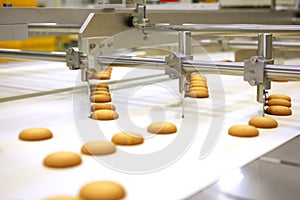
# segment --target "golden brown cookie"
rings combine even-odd
[[[98,110],[97,110],[92,113],[91,117],[92,119],[101,120],[113,120],[118,118],[119,117],[118,113],[112,110],[102,109]]]
[[[19,138],[20,140],[31,141],[37,141],[49,139],[53,137],[53,136],[52,132],[48,129],[44,128],[29,128],[24,130],[19,133]]]
[[[49,155],[44,159],[43,164],[48,167],[55,168],[65,168],[72,167],[78,165],[82,162],[81,158],[77,153],[61,151],[62,152],[56,152]]]
[[[257,116],[252,118],[249,121],[249,125],[256,126],[254,127],[261,128],[276,128],[278,125],[277,121],[274,119],[269,117]]]
[[[231,127],[230,127],[228,131],[228,134],[232,136],[243,137],[254,137],[259,135],[259,132],[257,128],[253,126],[249,125],[235,125]]]
[[[151,124],[150,124],[147,129],[148,132],[158,134],[170,134],[175,133],[177,132],[177,128],[176,125],[170,122],[155,122]]]
[[[110,92],[109,91],[109,89],[108,88],[94,87],[96,88],[91,88],[91,92],[102,91]]]
[[[196,98],[208,98],[209,96],[208,90],[204,88],[202,89],[191,89],[188,94],[189,97]]]
[[[106,80],[110,79],[110,72],[108,71],[100,71],[102,72],[97,72],[93,74],[93,78],[95,79],[102,80]]]
[[[267,101],[267,105],[270,106],[278,105],[281,106],[291,107],[291,102],[285,99],[271,99]]]
[[[206,77],[204,75],[198,74],[193,74],[195,73],[191,74],[191,81],[198,80],[202,80],[206,81]]]
[[[78,197],[64,196],[53,196],[55,197],[51,197],[44,199],[47,200],[81,200],[77,198]]]
[[[206,87],[207,89],[207,83],[204,81],[192,81],[191,80],[190,85],[191,88],[196,87]]]
[[[103,110],[103,109],[107,110],[111,110],[115,111],[116,109],[116,108],[113,104],[103,103],[96,103],[91,106],[91,111],[99,110]]]
[[[133,145],[142,144],[144,141],[144,137],[143,139],[142,135],[135,133],[122,132],[115,134],[112,138],[112,142],[117,145]]]
[[[96,182],[92,182],[88,184],[87,184],[81,188],[79,194],[80,198],[84,199],[85,200],[117,200],[124,199],[126,195],[125,189],[118,183],[110,181],[98,181]]]
[[[91,95],[106,95],[110,96],[110,93],[107,91],[102,91],[104,90],[100,91],[102,90],[98,91],[93,91],[92,90]],[[102,89],[103,89],[103,88],[102,87]]]
[[[110,98],[112,97],[107,95],[101,94],[97,95],[91,95],[90,97],[90,101],[96,103],[102,103],[111,102],[112,99]]]
[[[271,94],[268,98],[268,100],[275,99],[284,99],[290,101],[291,101],[291,98],[289,96],[282,94]]]
[[[290,108],[283,106],[270,106],[266,109],[266,113],[271,115],[284,116],[290,115],[292,114],[292,110]]]
[[[114,144],[110,142],[106,141],[91,141],[86,143],[82,146],[81,151],[82,153],[88,155],[105,155],[114,153],[116,150],[116,148]]]
[[[105,83],[99,83],[95,84],[91,84],[90,87],[93,88],[105,88],[109,89],[109,85]]]

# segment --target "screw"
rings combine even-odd
[[[109,42],[108,45],[108,47],[112,47],[113,46],[113,42]]]
[[[251,64],[256,64],[258,61],[259,60],[255,57],[252,57],[250,60]]]
[[[89,46],[90,49],[94,49],[96,46],[97,45],[93,43],[92,42]]]

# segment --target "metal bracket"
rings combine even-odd
[[[66,60],[67,66],[68,66],[70,70],[77,70],[82,68],[83,66],[83,61],[85,57],[86,59],[86,57],[83,53],[78,51],[79,50],[75,50],[75,48],[69,48],[66,53]]]
[[[244,81],[248,81],[248,83],[252,86],[257,86],[257,101],[261,103],[265,103],[266,97],[265,99],[266,94],[265,90],[270,88],[270,80],[267,79],[264,73],[265,66],[273,62],[273,60],[268,60],[261,56],[254,56],[249,59],[250,60],[245,60],[244,65]]]
[[[244,65],[244,81],[248,81],[250,85],[254,86],[260,84],[264,82],[264,68],[266,64],[265,59],[261,56],[254,56],[249,59],[250,60],[245,60]]]
[[[149,20],[146,16],[146,1],[144,0],[137,0],[136,2],[136,6],[137,16],[133,17],[132,22],[133,25],[137,27],[145,27],[148,23],[149,25]]]
[[[185,58],[186,60],[186,55],[179,53],[171,53],[171,54],[165,57],[165,64],[167,65],[165,68],[165,74],[169,76],[170,79],[176,79],[180,77],[181,75],[185,74],[183,70],[182,69],[182,62]]]

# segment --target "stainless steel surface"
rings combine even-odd
[[[55,35],[59,35],[74,34],[78,34],[81,26],[81,24],[66,24],[48,23],[29,23],[28,26],[28,32],[29,36],[36,36]]]
[[[24,40],[28,39],[28,32],[27,25],[25,24],[6,24],[4,25],[0,24],[0,41],[11,40]]]
[[[162,9],[158,10],[149,8],[147,8],[147,16],[152,24],[158,23],[181,24],[185,23],[196,24],[255,24],[259,21],[260,24],[293,24],[298,20],[296,17],[296,11],[277,11],[271,12],[267,9],[242,9],[244,10],[234,9],[216,10],[210,11],[198,9],[184,10],[173,10],[171,6],[167,9]],[[90,13],[95,13],[101,15],[102,20],[108,24],[110,23],[116,27],[121,26],[125,23],[125,18],[119,19],[115,21],[110,18],[115,14],[122,14],[126,16],[129,16],[134,13],[134,9],[118,9],[104,10],[100,9],[58,8],[0,8],[0,25],[17,24],[42,23],[71,24],[78,24],[82,25]]]
[[[219,200],[228,199],[232,200],[251,199],[258,199],[273,200],[288,199],[295,200],[299,199],[300,193],[298,187],[300,184],[300,165],[299,149],[300,141],[299,136],[266,154],[260,158],[240,169],[236,169],[221,177],[218,181],[202,191],[188,198],[189,200],[208,199],[214,199]]]
[[[300,156],[299,152],[300,142],[300,137],[296,137],[296,138],[290,141],[286,144],[279,147],[268,153],[261,157],[263,158],[260,159],[272,159],[281,161],[279,163],[283,161],[283,162],[288,163],[286,162],[294,163],[298,163],[298,165],[300,165]],[[298,167],[300,168],[299,166]]]

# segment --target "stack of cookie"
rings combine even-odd
[[[268,97],[266,104],[268,106],[266,110],[266,113],[270,115],[287,116],[292,114],[292,110],[290,109],[291,105],[291,99],[289,96],[282,94],[273,94]]]
[[[92,104],[91,107],[92,114],[91,117],[92,119],[101,120],[113,120],[118,118],[118,114],[119,113],[115,112],[116,108],[115,105],[108,103],[112,101],[111,94],[110,96],[109,88],[108,84],[104,83],[98,83],[96,84],[92,84],[90,87],[90,94],[91,92],[90,101],[95,104]]]
[[[204,75],[198,74],[192,74],[191,77],[190,85],[190,89],[187,91],[186,92],[186,96],[193,98],[208,98],[209,96],[208,88],[207,85],[206,78]]]

